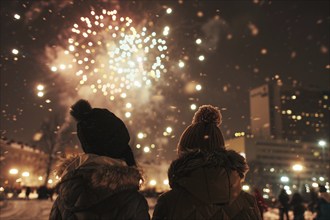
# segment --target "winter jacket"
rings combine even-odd
[[[197,152],[191,153],[172,162],[168,173],[171,190],[161,195],[158,200],[153,215],[153,220],[161,220],[169,219],[186,220],[204,219],[225,220],[229,219],[240,220],[259,220],[261,218],[255,198],[251,195],[241,190],[241,179],[237,170],[244,165],[234,162],[230,162],[225,151],[210,153]]]
[[[138,169],[134,167],[128,167],[122,160],[114,159],[108,157],[91,154],[85,154],[65,161],[60,165],[57,174],[61,175],[61,179],[56,188],[58,196],[53,205],[50,215],[50,220],[71,220],[82,219],[87,220],[116,219],[128,219],[141,220],[150,219],[148,212],[148,205],[146,199],[138,192],[141,175]]]
[[[324,192],[320,193],[320,196],[317,203],[317,215],[316,220],[329,220],[330,218],[330,196],[327,192]]]
[[[290,206],[292,207],[294,218],[292,219],[297,220],[304,220],[304,214],[306,210],[302,196],[298,193],[294,193],[290,202]]]
[[[284,189],[282,189],[280,195],[278,196],[279,206],[280,209],[288,210],[290,205],[289,204],[290,198],[289,196]]]

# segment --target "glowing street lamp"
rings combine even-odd
[[[14,175],[18,174],[18,169],[14,168],[13,168],[9,170],[9,174]]]
[[[318,143],[319,146],[323,148],[323,146],[324,148],[327,144],[325,140],[319,140]]]
[[[300,164],[294,164],[292,167],[293,171],[297,172],[301,172],[303,170],[303,166]]]
[[[29,177],[30,175],[30,173],[28,172],[23,172],[22,175],[24,177]]]
[[[151,180],[150,180],[149,184],[152,186],[156,186],[157,182],[157,181],[153,179]]]
[[[321,149],[322,147],[322,168],[325,164],[327,166],[326,158],[325,149],[327,146],[327,142],[324,140],[320,140],[318,141],[318,145]]]
[[[250,186],[248,185],[243,185],[242,188],[242,190],[247,191],[251,190],[250,189]]]
[[[281,176],[281,179],[280,177],[281,182],[285,183],[289,182],[289,178],[286,176]]]
[[[300,190],[300,173],[303,169],[303,166],[300,164],[294,164],[292,167],[293,171],[297,174],[297,186],[299,192]]]

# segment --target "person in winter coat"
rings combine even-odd
[[[268,207],[260,192],[256,187],[254,190],[254,195],[256,199],[258,206],[262,219],[263,219],[263,215],[265,211],[266,212],[268,209]]]
[[[132,151],[128,144],[130,137],[124,122],[107,109],[92,108],[90,104],[85,100],[80,100],[71,107],[71,114],[77,121],[77,132],[84,154],[63,161],[59,166],[57,170],[57,175],[61,177],[60,181],[56,187],[58,195],[53,205],[50,215],[50,220],[89,219],[87,220],[106,219],[134,219],[139,220],[150,219],[147,201],[138,191],[142,177],[140,172],[137,167]]]
[[[241,155],[234,151],[225,149],[225,145],[223,137],[219,127],[221,123],[221,115],[218,109],[210,105],[205,105],[200,107],[195,114],[191,125],[186,128],[181,137],[177,149],[179,158],[172,162],[168,171],[169,182],[171,190],[161,195],[158,199],[154,210],[152,220],[174,219],[181,220],[208,219],[221,220],[225,219],[242,220],[260,220],[261,218],[255,198],[251,195],[241,190],[241,182],[248,170],[248,166],[245,160]]]
[[[316,209],[317,214],[316,219],[317,220],[329,220],[330,218],[330,195],[327,191],[326,187],[323,185],[319,185],[319,196]]]
[[[30,199],[29,196],[32,190],[31,191],[31,187],[27,186],[25,192],[26,199]]]
[[[297,193],[294,193],[292,197],[290,202],[290,206],[292,207],[293,212],[293,216],[294,216],[293,220],[304,220],[304,214],[306,210],[306,207],[304,206],[303,199],[300,193],[295,192]]]
[[[284,215],[286,216],[286,220],[289,220],[289,202],[290,198],[285,189],[282,189],[278,197],[279,205],[279,214],[280,220],[282,220],[284,219]]]

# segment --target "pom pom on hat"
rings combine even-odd
[[[187,127],[181,136],[178,144],[177,149],[179,156],[183,156],[187,153],[198,150],[208,152],[212,152],[216,150],[220,150],[225,149],[225,144],[224,139],[222,133],[220,129],[221,121],[222,117],[220,111],[215,107],[211,105],[202,105],[197,111],[194,115],[192,120],[192,124]]]
[[[216,107],[209,105],[201,105],[198,110],[195,114],[192,121],[192,124],[204,122],[205,123],[215,123],[218,127],[221,125],[222,121],[222,116],[220,112]]]

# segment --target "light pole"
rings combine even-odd
[[[15,181],[16,179],[14,178],[18,175],[19,171],[19,170],[15,168],[11,168],[8,172],[10,174],[9,179],[9,185],[11,188],[14,187]]]
[[[294,164],[292,167],[293,171],[297,174],[297,187],[299,193],[300,191],[300,173],[303,169],[303,166],[300,164]]]
[[[325,149],[327,145],[327,142],[324,140],[319,140],[318,142],[318,146],[322,148],[322,170],[323,168],[323,167],[326,163],[325,153]]]

